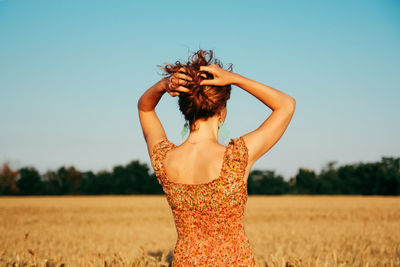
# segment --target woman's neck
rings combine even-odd
[[[218,118],[216,115],[215,117],[211,117],[206,120],[200,120],[196,121],[196,130],[190,132],[189,136],[185,142],[193,144],[194,143],[213,142],[217,142],[218,144],[218,129],[219,123]]]

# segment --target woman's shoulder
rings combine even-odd
[[[229,143],[228,146],[230,146],[234,148],[234,150],[239,151],[247,151],[247,146],[245,141],[243,137],[244,136],[239,136],[241,137],[231,138]]]
[[[163,154],[164,153],[170,149],[176,146],[176,145],[167,139],[163,139],[158,141],[152,146],[151,151],[151,155],[152,157],[161,153]]]
[[[242,136],[235,138],[231,138],[229,143],[228,146],[228,154],[231,159],[235,159],[242,162],[247,162],[248,158],[248,149],[245,141],[243,137],[244,136]]]

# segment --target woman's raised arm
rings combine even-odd
[[[249,167],[258,159],[274,146],[281,137],[287,128],[289,123],[291,120],[295,109],[296,103],[295,99],[279,90],[273,88],[235,73],[229,72],[214,64],[209,66],[200,67],[200,70],[212,73],[215,79],[210,80],[204,80],[200,83],[203,85],[220,85],[233,84],[245,90],[257,98],[266,105],[273,110],[272,114],[255,130],[244,135],[243,138],[249,150]]]
[[[155,108],[161,98],[166,91],[166,83],[165,79],[161,79],[147,90],[145,92],[140,98],[137,105],[139,118],[145,140],[146,141],[149,154],[151,157],[151,150],[154,144],[159,141],[167,138],[165,131],[156,113]]]
[[[187,92],[190,90],[183,86],[186,80],[190,80],[191,78],[182,73],[175,73],[169,77],[165,77],[146,90],[140,98],[137,103],[139,118],[145,140],[146,141],[149,154],[151,157],[151,150],[154,145],[158,142],[167,138],[165,131],[155,111],[155,108],[163,95],[167,92],[174,97],[179,95],[179,92]]]

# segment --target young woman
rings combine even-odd
[[[245,233],[242,220],[247,199],[247,179],[252,165],[276,143],[286,130],[295,110],[295,99],[278,90],[225,69],[219,61],[213,57],[213,51],[198,50],[185,64],[178,61],[173,64],[166,64],[163,68],[165,77],[148,89],[137,102],[140,121],[155,174],[165,193],[173,214],[178,237],[172,259],[172,266],[255,266],[255,261],[251,245]],[[253,95],[274,112],[256,129],[237,138],[231,138],[227,147],[218,143],[218,130],[226,127],[223,123],[227,115],[226,102],[230,97],[231,85],[235,85]],[[190,132],[188,137],[180,146],[170,142],[155,111],[156,104],[167,91],[172,97],[179,96],[179,108],[183,114]]]

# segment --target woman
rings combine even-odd
[[[242,219],[247,199],[247,179],[252,165],[276,143],[286,130],[295,110],[295,100],[287,94],[263,84],[222,68],[222,64],[214,58],[212,51],[199,50],[184,64],[178,61],[173,64],[166,64],[163,68],[165,77],[148,89],[141,97],[138,102],[139,117],[153,167],[158,181],[162,186],[173,214],[178,236],[172,262],[172,266],[255,266],[255,261],[251,246],[244,230]],[[227,146],[219,145],[218,140],[218,128],[225,128],[223,123],[227,115],[226,103],[230,96],[232,83],[256,97],[274,112],[255,130],[236,138],[231,138]],[[189,137],[179,147],[168,140],[162,125],[155,111],[155,107],[165,92],[174,97],[179,95],[179,106],[190,129]]]

